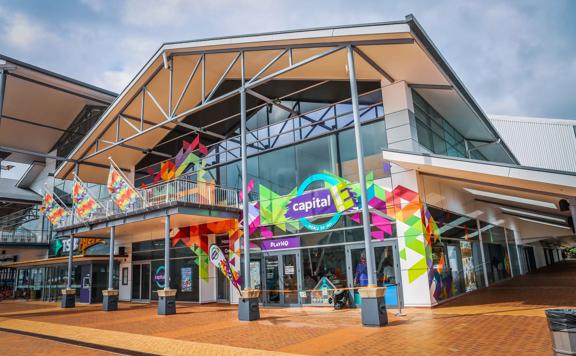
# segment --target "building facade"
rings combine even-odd
[[[96,210],[83,220],[71,217],[55,227],[55,241],[99,239],[104,247],[114,237],[114,256],[118,271],[111,287],[119,290],[119,300],[145,303],[158,299],[164,289],[176,290],[176,301],[237,303],[240,291],[210,262],[210,246],[219,246],[246,288],[260,290],[259,302],[266,306],[332,305],[335,290],[349,291],[353,305],[362,305],[359,289],[371,285],[385,288],[386,305],[430,306],[562,260],[561,249],[574,241],[567,211],[561,211],[558,201],[576,196],[574,172],[522,166],[508,142],[492,124],[414,18],[410,16],[403,21],[213,39],[164,44],[54,171],[62,202],[68,202],[74,175],[82,179],[99,202]],[[115,206],[106,188],[111,160],[137,190],[137,198],[121,210]]]

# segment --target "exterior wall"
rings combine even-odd
[[[407,83],[403,81],[399,81],[392,84],[382,86],[382,94],[385,116],[386,114],[386,132],[388,144],[388,148],[393,149],[415,152],[420,152],[420,146],[418,142],[412,97],[412,93]]]
[[[539,268],[546,267],[546,260],[544,248],[543,248],[539,243],[530,245],[534,248],[534,252],[536,263],[536,267]]]
[[[576,123],[571,120],[565,120],[491,115],[490,119],[506,143],[523,166],[536,167],[571,172],[576,172]]]

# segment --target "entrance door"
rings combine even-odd
[[[398,306],[398,297],[401,293],[398,253],[397,248],[396,241],[383,242],[373,243],[377,284],[380,287],[386,287],[386,292],[385,299],[388,306]],[[354,296],[354,304],[359,305],[361,301],[357,288],[367,286],[368,284],[368,275],[366,261],[365,250],[363,244],[355,244],[346,246],[347,278],[349,288],[354,288],[353,292]]]
[[[264,256],[264,271],[265,275],[263,279],[265,283],[265,291],[263,294],[263,300],[266,305],[277,306],[301,305],[299,292],[302,288],[301,279],[301,259],[300,252],[294,252],[292,251],[283,253],[274,253]]]
[[[150,302],[150,263],[143,263],[141,264],[134,264],[132,267],[132,301],[137,302],[141,302],[146,303]]]
[[[230,303],[230,283],[227,277],[223,274],[216,268],[216,297],[218,303]],[[229,256],[229,238],[227,234],[226,235],[216,236],[216,242],[217,246],[221,249],[225,256]]]

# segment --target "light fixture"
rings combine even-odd
[[[555,209],[558,207],[553,203],[537,200],[508,195],[485,191],[468,188],[464,188],[464,190],[474,195],[479,196],[501,200],[524,204],[529,205],[546,208]]]
[[[539,224],[551,226],[564,229],[570,229],[570,227],[564,225],[560,225],[552,223],[532,219],[528,218],[518,217],[518,219],[523,220],[528,222],[537,223]]]
[[[505,207],[500,207],[501,210],[506,213],[521,215],[525,217],[530,217],[552,221],[562,223],[566,222],[564,218],[556,217],[548,215],[539,214],[534,212],[518,209],[509,208]]]

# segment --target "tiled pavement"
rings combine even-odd
[[[389,311],[390,325],[383,328],[362,328],[358,310],[335,311],[325,308],[261,309],[262,319],[256,322],[238,322],[236,316],[236,307],[227,305],[178,305],[178,315],[158,317],[154,306],[121,303],[119,312],[102,313],[97,306],[80,306],[73,310],[62,310],[49,303],[15,302],[0,302],[0,330],[17,330],[104,346],[104,350],[166,354],[256,354],[259,350],[291,353],[344,355],[355,354],[462,354],[483,355],[506,354],[552,354],[544,310],[553,307],[576,307],[576,262],[556,266],[460,297],[433,309],[407,309],[405,317],[395,317],[393,311]],[[11,354],[17,339],[30,337],[3,333],[13,338],[0,339],[0,354]],[[78,347],[56,343],[64,349]],[[31,350],[28,354],[34,354],[32,343]]]

